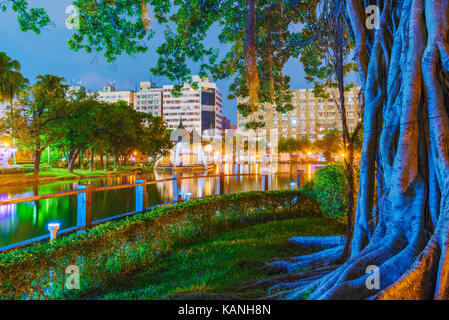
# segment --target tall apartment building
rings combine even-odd
[[[334,95],[338,99],[339,95],[335,92],[329,99],[317,98],[315,97],[312,89],[293,89],[293,104],[295,108],[290,112],[283,114],[277,113],[273,106],[267,105],[264,110],[257,112],[246,118],[238,114],[238,129],[245,129],[245,124],[254,120],[265,122],[267,131],[270,132],[271,129],[277,129],[278,137],[291,138],[307,138],[312,141],[322,138],[326,130],[341,129],[342,125],[335,101],[333,97]],[[361,119],[359,118],[358,107],[360,103],[359,98],[359,93],[362,88],[356,88],[345,93],[347,118],[349,129],[353,130]]]
[[[134,108],[138,111],[150,114],[154,116],[163,116],[163,95],[162,97],[163,89],[161,88],[157,88],[155,84],[151,81],[144,82],[140,82],[139,92],[134,93]]]
[[[193,76],[193,81],[198,83],[199,88],[195,89],[187,84],[183,85],[181,97],[174,97],[171,93],[174,85],[163,85],[163,117],[169,129],[173,130],[177,128],[182,117],[183,124],[186,129],[190,130],[194,129],[200,133],[208,129],[222,129],[222,99],[221,92],[215,83],[210,82],[210,78],[201,78],[198,76]]]
[[[80,92],[80,91],[85,93],[86,92],[86,88],[81,84],[73,84],[69,86],[68,91],[71,92]]]
[[[108,85],[102,88],[104,89],[100,92],[98,92],[98,98],[99,100],[111,103],[115,103],[119,101],[124,101],[128,103],[129,104],[134,104],[134,97],[135,93],[132,91],[116,91],[116,87],[112,85]]]
[[[222,130],[230,129],[231,127],[231,123],[230,119],[229,119],[225,116],[223,116],[222,119]]]
[[[5,116],[7,111],[11,109],[11,104],[8,102],[1,103],[0,101],[0,118],[6,117]]]

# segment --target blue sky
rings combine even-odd
[[[146,53],[136,56],[130,56],[124,55],[120,57],[113,63],[107,63],[101,54],[88,54],[84,52],[75,52],[69,49],[67,42],[73,31],[65,28],[66,7],[72,4],[72,0],[32,0],[32,6],[45,8],[53,24],[38,35],[32,32],[21,32],[18,26],[16,14],[10,10],[5,13],[0,12],[0,51],[4,51],[11,57],[20,61],[24,75],[33,81],[38,74],[53,74],[64,77],[69,84],[74,79],[83,83],[88,90],[96,91],[101,89],[108,81],[116,81],[118,90],[134,90],[140,81],[152,80],[160,85],[171,83],[166,79],[152,76],[149,69],[156,64],[157,58],[156,49],[163,40],[163,28],[153,22],[151,26],[156,32],[156,36],[151,40],[149,49]],[[291,88],[308,88],[312,86],[305,82],[303,69],[300,61],[288,61],[284,72],[292,77]],[[224,115],[231,119],[231,124],[236,124],[237,119],[236,100],[226,100],[230,80],[217,81],[224,98],[223,111]],[[220,44],[214,36],[209,36],[208,42],[211,46],[218,47],[222,52],[226,52],[226,45]],[[198,66],[193,63],[190,66],[194,75],[198,70]],[[212,34],[217,34],[213,30]]]

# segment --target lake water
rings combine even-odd
[[[0,206],[0,247],[9,245],[48,234],[48,224],[58,222],[63,230],[77,225],[77,195],[50,199]],[[137,179],[158,180],[171,178],[173,173],[161,173],[155,172],[151,174],[121,176],[71,181],[64,181],[42,184],[0,187],[0,200],[14,199],[68,191],[77,189],[78,184],[91,184],[95,187],[128,184],[133,184]],[[92,220],[96,221],[117,215],[135,211],[135,188],[94,192],[92,201]],[[191,179],[183,179],[181,186],[182,194],[192,193],[192,197],[202,197],[220,194],[220,188],[219,177],[206,177],[207,173],[202,173],[183,173],[183,176],[196,176]],[[269,175],[268,190],[292,189],[290,183],[297,180],[297,170],[304,170],[306,180],[310,179],[318,165],[292,165],[286,164],[276,167],[277,174]],[[223,194],[263,190],[262,176],[255,175],[253,176],[237,176],[225,177]],[[147,203],[148,207],[172,201],[172,181],[147,185]],[[209,171],[210,175],[223,171],[227,174],[246,173],[261,173],[264,169],[257,165],[247,165],[223,165],[216,168],[213,172]]]

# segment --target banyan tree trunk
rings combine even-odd
[[[250,101],[250,106],[252,110],[257,110],[258,105],[259,101],[258,93],[260,84],[259,79],[257,63],[257,38],[256,31],[257,33],[256,22],[256,0],[246,0],[247,10],[246,33],[246,81],[248,85]]]
[[[364,138],[361,165],[359,194],[350,257],[331,272],[323,274],[318,280],[298,282],[296,286],[291,284],[283,296],[288,298],[329,299],[449,299],[449,41],[449,0],[398,0],[376,1],[381,4],[380,29],[367,29],[365,9],[370,3],[359,0],[347,0],[347,9],[355,35],[357,57],[366,102],[364,116]],[[289,262],[276,262],[291,272],[305,266],[313,267],[334,266],[342,249],[342,245],[317,254],[297,258]],[[370,275],[366,269],[373,265],[379,269],[379,289],[370,289],[366,282]]]

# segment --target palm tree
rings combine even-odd
[[[36,87],[45,91],[53,93],[53,96],[58,98],[62,98],[66,95],[66,91],[68,86],[64,84],[65,80],[63,77],[61,77],[54,75],[44,74],[46,75],[39,75],[35,78],[39,81],[36,82]]]
[[[0,52],[0,102],[4,103],[6,101],[10,103],[12,109],[14,97],[21,91],[25,84],[29,81],[24,77],[20,71],[21,67],[20,63],[16,60],[11,59],[5,52]],[[13,159],[14,165],[16,165],[16,158],[14,152]],[[13,145],[14,143],[14,139],[13,137]]]

